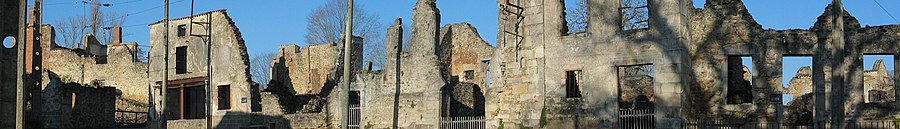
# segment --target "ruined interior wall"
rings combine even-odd
[[[291,93],[304,95],[307,94],[319,94],[325,85],[329,80],[333,80],[333,75],[335,74],[336,62],[340,53],[332,43],[327,43],[325,44],[321,44],[309,46],[299,47],[295,45],[285,45],[280,47],[278,54],[275,58],[273,72],[273,78],[282,86],[289,88]]]
[[[457,24],[448,24],[441,28],[441,50],[443,51],[441,54],[441,61],[446,69],[449,73],[449,79],[453,82],[454,80],[463,83],[472,83],[484,89],[487,85],[487,70],[486,66],[482,61],[489,60],[493,55],[493,47],[482,39],[474,27],[467,23],[459,23]],[[465,71],[469,71],[469,70],[473,71],[473,79],[466,79]]]

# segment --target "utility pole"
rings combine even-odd
[[[169,0],[164,0],[165,4],[164,19],[165,22],[163,27],[165,32],[163,38],[164,36],[164,58],[163,62],[164,62],[163,74],[161,84],[161,96],[159,97],[161,101],[160,103],[161,109],[161,113],[159,113],[159,124],[157,127],[161,129],[167,129],[167,120],[166,116],[167,112],[167,107],[166,103],[168,78],[169,72],[168,64],[169,58],[169,24]]]
[[[24,100],[25,73],[26,65],[25,60],[26,54],[25,50],[26,38],[26,18],[27,14],[26,12],[27,8],[26,4],[27,0],[18,0],[19,7],[18,26],[18,35],[15,42],[15,46],[17,46],[17,65],[16,78],[17,76],[16,85],[16,97],[15,124],[15,129],[24,129]]]
[[[205,86],[206,92],[206,119],[206,125],[207,129],[213,129],[213,116],[214,110],[212,106],[212,89],[213,91],[212,84],[212,74],[213,70],[211,66],[211,19],[212,14],[207,14],[207,22],[194,22],[193,17],[194,19],[194,12],[195,0],[191,0],[191,8],[188,28],[188,34],[192,37],[200,37],[206,44],[206,60],[207,72],[206,88]],[[206,29],[207,35],[197,35],[193,34],[193,28],[194,24],[206,25]],[[191,42],[188,40],[184,42]],[[204,36],[206,39],[204,40]]]
[[[832,83],[830,97],[831,104],[828,106],[832,109],[828,112],[831,112],[831,127],[836,128],[843,128],[844,114],[847,109],[845,105],[852,105],[854,106],[858,104],[858,99],[853,100],[849,103],[846,103],[846,99],[843,95],[845,92],[847,73],[847,66],[843,64],[845,57],[844,51],[845,49],[845,45],[843,33],[844,32],[843,9],[842,0],[833,0],[832,7],[832,25],[831,36],[833,49],[831,50],[833,55],[832,64],[833,69],[832,78]],[[853,88],[850,92],[850,94],[859,93]],[[819,113],[823,115],[825,113]],[[820,125],[818,122],[816,125]],[[824,126],[824,123],[820,124]]]
[[[343,84],[341,87],[342,91],[340,95],[344,98],[341,103],[344,107],[342,107],[342,119],[341,117],[342,122],[341,129],[348,129],[349,123],[349,113],[350,107],[349,103],[350,99],[349,95],[350,89],[350,75],[351,71],[350,66],[350,55],[352,47],[352,38],[353,0],[348,0],[345,29],[344,39],[343,68],[342,75],[341,79]]]

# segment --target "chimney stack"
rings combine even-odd
[[[118,44],[122,42],[122,27],[117,27],[113,28],[113,41],[112,41],[114,44]]]

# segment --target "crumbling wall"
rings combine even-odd
[[[781,103],[772,101],[768,98],[781,98],[781,94],[794,94],[794,97],[811,96],[807,99],[813,106],[808,107],[820,109],[833,118],[838,119],[845,117],[856,119],[866,117],[858,115],[863,111],[857,109],[867,107],[862,105],[864,92],[863,85],[862,54],[866,53],[897,54],[896,41],[887,41],[898,37],[895,25],[872,27],[861,27],[856,19],[847,12],[843,13],[843,44],[833,44],[832,31],[832,5],[828,6],[815,24],[810,29],[765,30],[755,22],[741,1],[737,0],[708,1],[703,9],[695,9],[690,17],[691,47],[689,48],[692,65],[691,70],[696,80],[690,86],[690,102],[685,106],[690,106],[687,114],[698,114],[687,118],[743,119],[750,121],[777,121],[789,116],[781,116],[786,110]],[[754,98],[752,106],[723,104],[724,93],[721,88],[726,86],[723,67],[718,67],[725,62],[725,57],[737,55],[753,57],[756,74],[752,76]],[[789,89],[783,89],[782,85],[795,82],[782,82],[782,57],[791,55],[812,56],[813,64],[804,71],[810,72],[800,79],[806,78],[808,87],[793,86]],[[845,103],[842,105],[824,106],[826,101],[833,103]],[[843,53],[843,57],[835,57],[835,53]],[[831,71],[840,69],[845,71]],[[821,91],[814,90],[821,88]],[[833,99],[823,99],[828,97]]]
[[[687,108],[683,106],[687,82],[692,77],[687,70],[689,65],[687,21],[692,7],[684,1],[649,1],[650,19],[649,28],[625,33],[620,25],[620,5],[618,0],[588,0],[588,27],[586,34],[567,35],[562,32],[564,24],[564,4],[560,1],[526,1],[514,3],[523,8],[524,21],[513,20],[517,14],[512,14],[501,11],[498,19],[502,25],[498,31],[497,52],[492,64],[500,66],[491,69],[498,77],[487,90],[487,109],[488,128],[493,128],[503,125],[507,127],[546,127],[575,128],[616,127],[620,121],[617,115],[622,105],[618,105],[619,85],[624,82],[617,81],[617,67],[653,64],[652,92],[655,97],[655,123],[658,128],[675,127],[683,122],[680,117]],[[566,98],[566,71],[581,71],[582,77],[578,78],[581,84],[581,97]],[[511,7],[505,7],[514,11],[519,11]],[[497,1],[503,5],[507,1]]]
[[[147,62],[135,62],[134,58],[135,52],[133,48],[129,48],[123,44],[116,44],[109,47],[109,55],[93,55],[81,49],[58,48],[58,47],[45,50],[45,69],[53,72],[58,75],[64,83],[90,84],[93,82],[101,82],[106,86],[110,86],[122,90],[124,97],[130,99],[147,103],[149,95],[147,95],[149,83],[146,81],[141,81],[148,78],[147,71]],[[104,64],[97,63],[98,56],[103,56],[108,62]],[[130,43],[133,47],[134,43]]]
[[[445,71],[449,72],[449,76],[447,76],[451,83],[463,83],[461,82],[475,84],[482,89],[486,88],[488,79],[486,79],[488,70],[487,66],[492,56],[493,58],[493,47],[482,39],[475,28],[467,23],[459,23],[455,24],[448,24],[441,28],[441,49],[442,51],[440,57]],[[467,79],[466,71],[472,71],[472,79]]]

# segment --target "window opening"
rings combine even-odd
[[[645,29],[649,28],[649,11],[648,0],[621,0],[621,11],[623,30],[632,30]]]
[[[566,94],[566,98],[578,98],[582,97],[582,84],[580,80],[578,79],[581,79],[582,71],[580,70],[576,70],[574,71],[567,71],[565,72],[566,76],[565,80]]]

